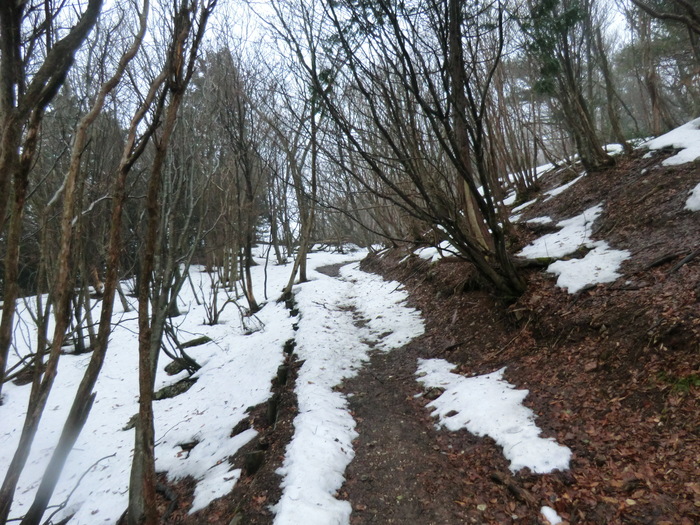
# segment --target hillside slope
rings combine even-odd
[[[536,238],[559,230],[555,225],[600,204],[603,211],[588,225],[593,243],[604,239],[612,249],[630,252],[612,282],[588,285],[573,294],[557,286],[555,276],[542,270],[528,270],[528,292],[506,309],[482,290],[462,291],[475,285],[467,264],[448,259],[434,264],[416,257],[400,262],[400,256],[370,262],[365,265],[406,283],[416,304],[427,318],[426,353],[456,363],[464,375],[489,373],[506,365],[505,376],[511,383],[531,390],[525,403],[537,413],[539,425],[574,452],[570,471],[546,477],[517,473],[513,485],[528,492],[539,502],[548,501],[569,523],[697,523],[700,519],[700,419],[697,409],[700,395],[700,269],[698,257],[700,214],[685,207],[700,178],[698,165],[664,166],[672,151],[645,154],[643,150],[630,158],[620,158],[613,169],[585,176],[551,199],[546,194],[579,176],[568,169],[555,170],[542,177],[540,197],[520,211],[516,227],[524,245]],[[498,478],[498,463],[489,447],[478,446],[470,452],[468,468],[483,475],[455,481],[464,484],[464,504],[474,509],[479,503],[492,502],[483,513],[470,515],[475,522],[508,523],[514,515],[532,515],[524,498],[492,481]],[[565,259],[580,260],[595,248],[583,245]]]

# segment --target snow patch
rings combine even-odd
[[[205,312],[194,296],[210,293],[209,275],[192,266],[190,270],[193,286],[185,286],[178,298],[178,305],[184,314],[176,319],[182,341],[206,334],[214,341],[191,349],[189,353],[203,367],[194,375],[198,382],[183,395],[154,402],[155,450],[157,469],[168,473],[170,480],[192,475],[197,481],[193,512],[230,491],[241,473],[232,469],[227,459],[257,434],[253,428],[231,438],[231,429],[247,416],[246,408],[265,402],[270,396],[271,381],[283,359],[283,343],[294,336],[292,325],[295,320],[282,305],[270,300],[257,315],[261,329],[247,336],[237,309],[231,306],[222,313],[219,326],[204,326]],[[74,514],[70,524],[114,524],[127,506],[129,478],[134,438],[134,430],[122,430],[138,409],[138,330],[135,312],[125,312],[116,301],[110,345],[103,368],[95,388],[96,398],[89,418],[66,464],[51,502],[54,507],[67,500],[67,505],[52,519],[59,521]],[[21,516],[27,511],[56,443],[76,390],[91,355],[70,355],[61,356],[57,376],[26,467],[20,479],[11,511],[11,517]],[[18,442],[31,386],[4,385],[4,402],[0,409],[0,476],[4,476]],[[15,330],[17,351],[12,353],[10,366],[35,350],[37,335],[28,310],[36,308],[36,297],[18,302],[18,317]],[[289,267],[270,265],[268,269],[268,291],[282,290],[289,277]],[[364,253],[345,255],[315,253],[310,256],[311,265],[331,264],[363,257]],[[263,298],[265,259],[252,269],[256,297]],[[163,371],[164,360],[158,368],[155,388],[159,389],[187,376],[187,372],[171,377]],[[219,305],[225,301],[225,290],[220,290]],[[182,447],[196,442],[188,452]]]
[[[451,245],[449,241],[446,240],[439,243],[437,247],[426,247],[417,249],[414,253],[423,260],[428,260],[433,263],[445,257],[445,251],[449,254],[455,254],[459,252]]]
[[[550,224],[554,221],[548,216],[544,216],[542,217],[538,217],[527,220],[526,222],[532,224]]]
[[[548,265],[547,272],[558,275],[557,286],[564,288],[572,295],[590,284],[612,282],[622,275],[617,272],[622,262],[632,256],[628,250],[612,250],[605,241],[598,241],[595,248],[581,259],[561,260]]]
[[[531,200],[526,202],[512,209],[511,211],[517,213],[523,210],[529,206],[537,202],[537,199],[533,199]]]
[[[564,192],[576,183],[586,175],[585,172],[580,175],[568,183],[546,192],[545,193],[546,196],[545,201],[549,200],[554,197]]]
[[[517,255],[532,259],[549,257],[554,258],[560,258],[574,252],[581,246],[593,247],[590,237],[592,224],[602,212],[602,205],[598,205],[585,210],[582,214],[556,223],[562,230],[542,236],[523,248]]]
[[[617,143],[612,143],[614,144],[609,144],[604,147],[604,148],[608,154],[614,156],[619,154],[623,152],[624,150],[623,146],[622,145]]]
[[[534,422],[535,414],[521,403],[530,392],[518,389],[503,379],[504,368],[493,373],[469,378],[451,372],[455,365],[441,359],[419,359],[417,375],[419,381],[427,387],[444,389],[443,394],[426,406],[434,409],[432,414],[439,417],[440,424],[453,431],[464,428],[478,436],[490,436],[503,450],[504,455],[510,462],[510,470],[516,472],[526,467],[536,473],[548,473],[554,470],[564,470],[569,468],[571,452],[567,447],[560,445],[552,438],[539,438],[540,430]]]
[[[504,205],[509,206],[510,206],[515,203],[517,197],[517,193],[514,191],[512,191],[504,198],[503,203]]]
[[[700,157],[700,118],[697,118],[667,133],[649,141],[642,145],[652,150],[658,150],[666,147],[670,147],[681,150],[675,155],[664,160],[662,164],[666,166],[678,165],[695,161]]]
[[[559,525],[563,520],[553,508],[547,506],[543,506],[540,511],[544,518],[548,521],[550,525]]]
[[[591,284],[610,282],[615,281],[620,275],[617,271],[624,260],[628,259],[631,255],[629,251],[612,249],[605,241],[593,241],[590,236],[592,225],[602,211],[602,205],[597,205],[572,218],[561,221],[556,225],[562,230],[538,238],[519,252],[521,256],[532,259],[549,257],[557,259],[573,253],[581,247],[592,249],[583,258],[564,261],[556,261],[548,266],[547,272],[558,275],[557,285],[572,294]],[[543,223],[545,218],[532,219],[532,222]]]
[[[334,390],[344,379],[354,376],[367,359],[372,343],[377,350],[388,351],[402,346],[423,332],[423,322],[418,311],[402,305],[408,296],[396,282],[385,281],[378,276],[360,271],[355,264],[341,269],[341,280],[315,273],[316,279],[297,288],[295,298],[301,314],[296,340],[296,351],[303,363],[299,371],[296,385],[299,413],[294,421],[295,433],[287,448],[283,465],[277,472],[282,476],[282,496],[274,508],[275,524],[306,525],[348,524],[352,506],[349,502],[336,499],[335,495],[344,482],[344,471],[354,456],[352,441],[357,435],[354,421],[348,409],[346,396]],[[367,323],[358,326],[353,311]]]
[[[700,184],[698,184],[690,191],[690,195],[686,201],[685,209],[692,211],[700,211]]]

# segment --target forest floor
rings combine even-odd
[[[631,251],[615,282],[590,286],[572,295],[557,286],[552,276],[539,269],[527,269],[527,292],[514,303],[505,303],[482,286],[469,265],[450,256],[434,263],[398,250],[365,259],[361,268],[401,282],[410,294],[409,303],[421,311],[426,324],[425,334],[391,353],[375,352],[358,374],[342,384],[360,435],[354,442],[355,457],[346,470],[346,482],[336,496],[352,503],[351,524],[547,523],[539,510],[546,504],[556,510],[566,524],[700,524],[700,257],[690,258],[700,247],[700,218],[683,207],[689,191],[700,182],[700,168],[695,164],[667,168],[660,164],[669,153],[620,159],[614,168],[585,176],[555,199],[541,199],[526,208],[514,228],[521,247],[548,228],[526,220],[547,215],[556,223],[602,202],[604,210],[593,226],[593,239],[604,239],[615,248]],[[417,358],[445,358],[466,376],[489,373],[506,366],[505,378],[518,388],[530,390],[524,403],[534,411],[543,434],[572,449],[570,470],[541,475],[525,469],[514,474],[493,439],[437,428],[427,405],[435,396],[415,380]],[[261,431],[266,460],[254,474],[245,472],[232,494],[213,503],[206,511],[187,517],[184,511],[171,514],[171,523],[272,523],[270,507],[280,497],[280,467],[293,430],[296,403],[293,393],[294,369],[285,385],[278,385],[279,409],[275,424],[266,420],[263,407],[250,416]],[[564,169],[541,178],[541,192],[556,188],[574,177]],[[334,276],[337,266],[322,270]],[[185,481],[175,490],[188,491]]]

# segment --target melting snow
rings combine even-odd
[[[436,247],[428,247],[420,248],[414,252],[420,258],[431,262],[435,262],[445,257],[445,251],[449,254],[455,254],[459,252],[447,241],[443,241]]]
[[[597,241],[593,250],[589,252],[582,259],[560,260],[550,264],[546,271],[559,276],[557,280],[557,285],[562,288],[566,288],[569,293],[573,294],[590,284],[612,282],[622,275],[617,272],[623,261],[629,258],[631,254],[625,250],[612,250],[605,241]]]
[[[602,205],[598,205],[588,209],[578,216],[558,222],[557,226],[562,230],[542,236],[523,248],[518,255],[532,259],[549,257],[558,258],[574,253],[580,246],[592,246],[590,236],[592,224],[602,212]]]
[[[700,183],[694,187],[686,201],[685,209],[692,211],[700,211]]]
[[[568,189],[581,179],[587,174],[585,172],[580,175],[574,179],[569,182],[549,191],[545,192],[546,196],[545,201],[550,199],[562,193]]]
[[[440,424],[453,431],[465,428],[474,435],[491,437],[503,450],[504,455],[510,462],[511,471],[516,472],[526,467],[536,473],[546,473],[568,469],[571,453],[567,447],[560,445],[552,438],[539,437],[540,431],[534,421],[534,412],[521,404],[528,394],[528,390],[518,390],[502,378],[505,368],[490,374],[468,378],[451,372],[455,365],[441,359],[420,359],[417,373],[418,380],[428,387],[445,389],[443,394],[427,405],[434,409],[432,414],[439,417]]]
[[[367,359],[372,343],[377,350],[388,351],[402,346],[423,332],[423,323],[418,312],[403,305],[408,295],[399,288],[399,283],[386,281],[378,276],[361,272],[356,265],[343,267],[340,280],[316,273],[314,280],[299,287],[295,297],[302,316],[296,338],[296,351],[303,363],[298,375],[296,386],[299,414],[294,420],[295,432],[281,468],[283,494],[275,508],[275,524],[304,525],[344,524],[349,522],[351,507],[349,502],[336,499],[334,495],[344,482],[344,470],[354,456],[352,441],[357,435],[353,418],[349,412],[346,397],[335,389],[344,379],[353,376]],[[353,310],[368,324],[357,327]]]
[[[540,511],[541,513],[549,523],[551,525],[559,525],[563,520],[553,508],[547,506],[543,506]]]
[[[568,290],[572,294],[591,284],[611,282],[617,279],[620,275],[617,271],[623,261],[632,255],[627,250],[612,250],[605,241],[594,241],[590,238],[592,225],[602,211],[602,204],[588,209],[578,216],[558,222],[557,226],[562,230],[538,238],[519,252],[521,256],[532,259],[545,257],[560,258],[573,253],[582,246],[591,249],[583,258],[564,261],[554,261],[546,270],[558,276],[557,285]],[[546,218],[539,218],[532,221],[543,222]]]
[[[651,150],[655,150],[669,147],[681,149],[677,154],[664,160],[662,164],[668,166],[682,164],[695,161],[700,155],[700,118],[697,118],[667,133],[647,142],[643,145]]]
[[[530,219],[526,221],[527,223],[536,224],[549,224],[553,222],[553,220],[548,216],[544,216],[542,217],[538,217]]]

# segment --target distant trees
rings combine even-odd
[[[490,89],[503,51],[504,9],[497,4],[471,10],[457,2],[442,2],[425,11],[410,3],[397,5],[381,1],[370,4],[345,2],[330,4],[326,10],[314,3],[288,5],[276,4],[280,28],[292,52],[298,57],[303,72],[328,121],[324,135],[343,142],[348,154],[334,162],[366,190],[377,195],[448,239],[463,256],[470,260],[493,286],[506,295],[517,295],[524,286],[510,258],[497,204],[500,194],[500,180],[493,161],[488,125]]]
[[[595,103],[592,94],[594,87],[592,82],[593,52],[595,41],[593,15],[591,2],[579,0],[537,0],[530,5],[529,17],[524,20],[523,27],[527,40],[527,50],[536,60],[539,67],[540,78],[534,88],[552,97],[556,109],[560,112],[562,125],[570,132],[585,169],[596,170],[612,164],[613,160],[603,148],[595,122],[593,110]]]

